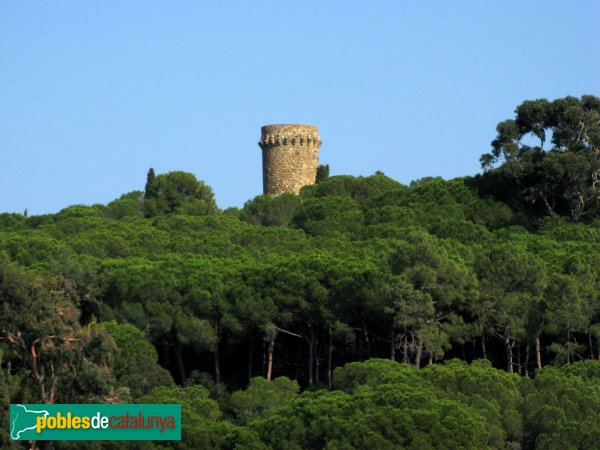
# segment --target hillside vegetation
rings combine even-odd
[[[435,449],[556,449],[597,448],[600,430],[600,98],[587,97],[527,101],[517,107],[515,118],[500,123],[490,154],[482,155],[483,174],[450,180],[423,178],[405,186],[379,172],[369,177],[327,176],[323,169],[317,184],[303,188],[300,195],[258,196],[239,209],[218,210],[211,188],[187,172],[149,173],[143,190],[128,193],[105,205],[76,205],[46,216],[0,213],[0,389],[3,445],[8,446],[8,403],[182,403],[184,417],[182,442],[46,443],[47,448],[113,448]]]

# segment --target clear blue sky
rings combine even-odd
[[[191,172],[214,188],[219,207],[239,206],[262,191],[261,154],[257,143],[262,125],[274,123],[306,123],[319,125],[322,141],[320,161],[330,164],[332,174],[369,175],[379,170],[404,183],[425,176],[458,177],[479,172],[478,156],[488,151],[498,122],[512,116],[515,106],[527,99],[600,94],[600,1],[380,1],[216,2],[194,1],[1,1],[0,10],[0,212],[49,213],[73,204],[107,203],[126,192],[143,189],[149,166],[161,173],[177,169]]]

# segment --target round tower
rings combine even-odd
[[[319,148],[321,144],[318,133],[318,128],[313,125],[291,124],[280,124],[276,125],[269,125],[261,127],[261,139],[258,144],[262,150],[263,176],[263,194],[276,195],[286,192],[298,193],[301,187],[307,185],[315,183]]]

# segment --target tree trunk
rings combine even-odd
[[[403,345],[402,343],[403,349],[403,361],[404,363],[408,363],[409,362],[408,353],[408,342],[407,337],[405,334],[403,337]]]
[[[367,354],[367,358],[370,358],[371,356],[371,351],[369,337],[368,330],[366,324],[362,324],[364,325],[364,337],[366,348]]]
[[[329,339],[328,360],[328,365],[327,374],[328,386],[330,390],[332,387],[332,365],[333,345],[333,341],[332,336],[331,329],[329,329]]]
[[[30,449],[28,450],[54,450],[55,448],[53,441],[28,441],[30,445]]]
[[[395,330],[393,325],[392,324],[390,335],[390,359],[395,362],[395,355],[396,351],[395,344]]]
[[[314,370],[314,355],[315,335],[314,330],[312,326],[310,326],[309,350],[309,354],[308,377],[308,382],[311,386],[314,382],[313,376]]]
[[[248,336],[248,346],[249,344],[248,353],[247,370],[248,376],[248,380],[250,381],[252,377],[253,373],[253,346],[254,348],[253,341],[253,336],[251,331]]]
[[[483,333],[481,339],[481,343],[483,355],[484,360],[485,359],[487,359],[487,354],[485,340],[485,333]]]
[[[590,358],[593,360],[594,359],[594,355],[593,342],[591,332],[588,332],[588,338],[590,354]]]
[[[363,361],[365,360],[364,353],[364,341],[362,338],[362,334],[363,333],[359,332],[363,330],[355,330],[355,342],[357,349],[357,353],[358,359],[359,361]]]
[[[318,339],[318,334],[315,339],[314,354],[315,352],[315,382],[317,383],[319,382],[320,370],[319,350]]]
[[[433,352],[431,351],[429,351],[428,365],[432,365],[433,363]]]
[[[262,343],[262,372],[261,372],[264,377],[266,377],[267,367],[267,348],[266,343],[263,338]]]
[[[170,363],[170,347],[169,343],[167,339],[166,338],[163,342],[162,348],[163,352],[163,359],[162,363],[163,367],[169,367]]]
[[[273,336],[273,337],[269,344],[267,354],[268,352],[267,369],[266,374],[266,378],[269,382],[271,379],[272,375],[273,359],[273,355],[275,343],[275,337],[277,336]]]
[[[524,376],[528,377],[529,376],[529,372],[528,370],[529,366],[530,354],[530,343],[528,339],[526,342],[525,353],[524,372]]]
[[[570,330],[568,327],[567,332],[567,339],[566,343],[567,351],[567,364],[569,364],[571,363],[570,352],[571,354],[570,345]]]
[[[180,341],[176,339],[173,347],[176,358],[179,371],[181,379],[181,383],[184,384],[186,380],[186,374],[182,353]]]
[[[507,372],[509,373],[513,373],[513,355],[512,348],[509,337],[505,336],[504,340],[506,352],[507,362]]]
[[[423,342],[421,338],[418,339],[417,350],[415,360],[415,364],[417,369],[420,369],[421,365],[421,361],[423,348]]]
[[[218,341],[217,343],[214,352],[214,370],[215,384],[220,386],[221,382],[220,365],[219,348]]]
[[[32,374],[37,383],[40,390],[40,397],[42,402],[46,404],[46,391],[43,376],[43,372],[41,375],[38,368],[37,361],[37,353],[35,349],[35,346],[39,340],[35,340],[31,345],[30,350],[32,361]],[[23,347],[26,351],[26,347],[24,343]]]
[[[536,360],[537,368],[540,369],[542,368],[541,349],[540,339],[539,336],[536,336],[535,343],[536,356]]]
[[[294,379],[298,382],[300,378],[301,360],[301,355],[303,343],[299,341],[296,345],[296,350],[295,373]]]
[[[47,399],[46,403],[51,404],[53,404],[55,400],[56,386],[57,381],[58,377],[54,375],[54,369],[52,366],[51,385],[49,395],[48,399]]]
[[[517,373],[522,376],[523,376],[523,370],[521,354],[521,348],[520,344],[517,344]]]

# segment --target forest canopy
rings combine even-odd
[[[212,189],[191,173],[176,171],[157,175],[150,168],[145,185],[105,205],[75,205],[45,216],[0,213],[0,385],[3,446],[9,446],[8,403],[182,403],[184,440],[174,443],[147,443],[143,448],[435,448],[594,448],[600,436],[600,212],[597,177],[600,172],[600,98],[588,96],[524,102],[515,109],[515,117],[500,123],[489,153],[482,156],[483,174],[447,180],[435,176],[403,184],[379,172],[370,176],[329,175],[329,166],[322,166],[317,184],[304,187],[299,195],[257,196],[240,208],[218,209]],[[54,448],[83,448],[81,443],[55,442]],[[136,443],[115,443],[115,448],[139,448]]]

